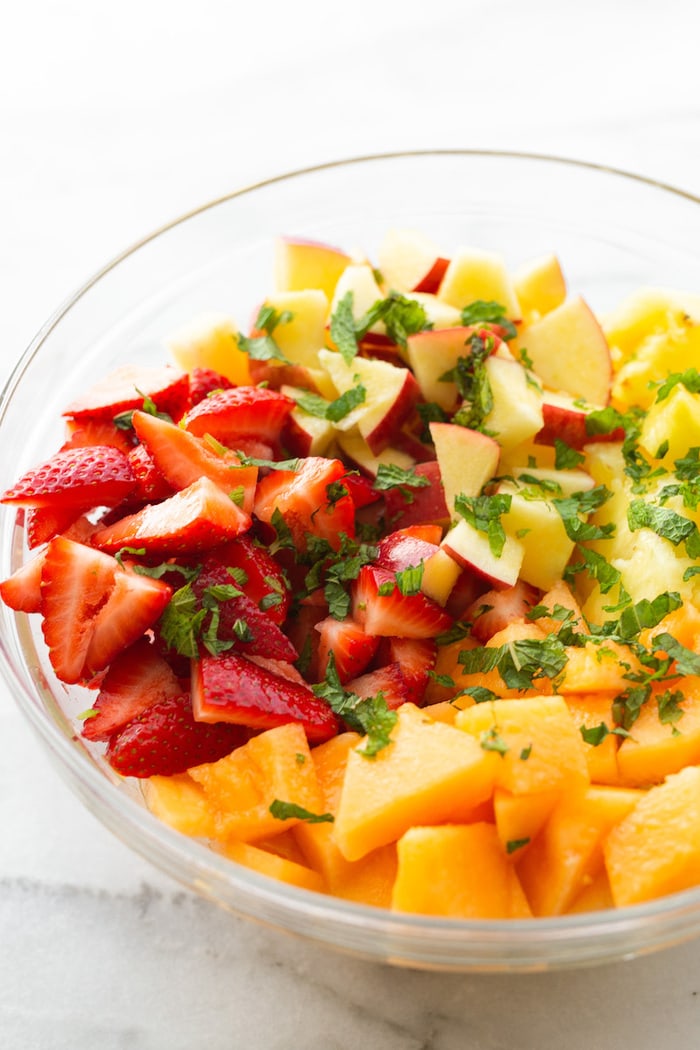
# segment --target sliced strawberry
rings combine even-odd
[[[137,483],[135,489],[131,496],[131,501],[140,503],[155,502],[165,499],[174,494],[173,486],[166,479],[156,465],[145,445],[139,444],[131,449],[128,456]]]
[[[159,504],[148,505],[143,509],[97,531],[93,538],[94,545],[113,554],[125,546],[144,548],[149,556],[168,557],[197,552],[224,543],[249,529],[251,519],[208,478],[202,478],[192,485]]]
[[[324,602],[321,606],[303,599],[293,610],[288,617],[284,626],[285,632],[299,653],[298,666],[302,668],[305,676],[309,681],[318,681],[320,677],[318,671],[318,653],[320,645],[320,635],[315,629],[316,625],[328,615],[328,605]]]
[[[120,449],[127,454],[134,445],[133,434],[119,427],[110,419],[91,419],[87,418],[79,421],[68,419],[66,425],[68,436],[62,447],[83,447],[93,445],[111,445]]]
[[[76,520],[82,516],[82,509],[68,506],[66,507],[40,507],[28,508],[25,517],[25,531],[28,548],[32,550],[51,539],[55,536],[66,531]]]
[[[266,729],[296,721],[302,725],[310,741],[319,742],[328,739],[337,733],[338,725],[336,717],[326,702],[316,696],[309,687],[289,680],[231,651],[215,657],[206,655],[193,663],[192,686],[193,709],[196,720],[204,722],[218,722],[225,721],[258,729]]]
[[[49,460],[31,469],[20,478],[16,484],[4,493],[0,501],[28,507],[76,508],[80,511],[99,506],[115,506],[128,497],[135,487],[136,481],[127,456],[123,451],[112,446],[101,445],[63,449]]]
[[[348,471],[343,481],[352,499],[356,509],[359,509],[374,503],[381,499],[381,494],[374,489],[373,480],[365,476]]]
[[[400,592],[394,572],[372,565],[364,565],[352,586],[353,608],[353,618],[363,625],[366,632],[371,635],[414,638],[431,638],[447,630],[452,622],[451,617],[436,603],[420,592],[406,595]]]
[[[161,580],[118,569],[113,587],[107,599],[96,615],[83,669],[83,676],[91,677],[108,666],[115,657],[139,638],[157,621],[171,597],[172,591],[168,584]]]
[[[298,653],[283,631],[246,592],[215,600],[218,616],[217,637],[220,641],[232,643],[235,649],[245,655],[258,655],[291,663],[297,659]],[[209,594],[215,594],[215,588],[237,586],[225,561],[217,553],[208,556],[204,561],[199,575],[192,583],[192,589],[200,601]]]
[[[364,699],[375,697],[381,694],[387,705],[390,709],[394,710],[403,704],[411,701],[411,690],[398,663],[392,663],[348,681],[343,687],[348,691]]]
[[[149,707],[165,699],[180,696],[183,691],[181,683],[170,667],[147,638],[143,637],[119,654],[111,664],[102,682],[99,694],[82,728],[82,735],[89,740],[106,740],[113,734],[142,713]]]
[[[437,651],[436,643],[432,639],[390,638],[383,641],[381,652],[386,652],[386,663],[397,663],[400,667],[410,694],[409,698],[411,702],[419,706],[423,703],[425,690],[429,680],[429,673],[435,666]]]
[[[247,659],[261,667],[289,681],[302,685],[307,684],[304,678],[295,666],[289,662],[277,659],[273,659],[256,654],[247,656]]]
[[[35,613],[41,610],[41,579],[44,560],[44,554],[40,553],[25,563],[9,577],[0,583],[0,599],[11,609],[28,613]]]
[[[418,566],[436,553],[442,534],[441,527],[434,525],[421,525],[395,531],[379,541],[376,561],[377,565],[395,572]],[[436,537],[437,539],[425,540],[424,535]]]
[[[320,635],[317,672],[320,680],[325,677],[329,660],[332,653],[339,680],[343,683],[360,674],[367,668],[377,649],[379,642],[377,637],[366,634],[362,626],[350,618],[340,621],[329,616],[317,623],[315,628]]]
[[[189,398],[189,377],[171,366],[157,367],[126,365],[119,368],[94,385],[67,407],[63,414],[77,420],[94,419],[104,419],[112,421],[116,416],[142,407],[146,398],[151,399],[160,413],[166,413],[174,419],[179,419],[186,409]]]
[[[513,621],[522,620],[533,606],[537,604],[538,592],[533,586],[519,580],[514,586],[500,590],[490,590],[480,595],[467,611],[466,618],[472,621],[472,634],[483,643],[496,633],[502,630]]]
[[[237,501],[247,513],[251,513],[258,473],[257,467],[242,467],[238,457],[233,451],[188,432],[181,427],[148,413],[135,411],[132,418],[134,430],[150,455],[157,469],[175,490],[185,489],[202,477],[207,477],[226,493],[241,493]]]
[[[248,735],[241,727],[227,724],[207,725],[194,720],[189,694],[158,701],[109,738],[106,757],[113,769],[122,775],[142,778],[158,775],[169,776],[184,772],[195,765],[219,760],[247,741]]]
[[[189,409],[212,394],[220,390],[229,389],[234,385],[229,379],[213,369],[196,367],[189,373]]]
[[[258,483],[253,513],[262,521],[270,524],[276,510],[281,514],[299,550],[306,550],[308,534],[326,539],[337,550],[343,533],[350,537],[354,536],[354,503],[344,484],[346,469],[341,460],[319,457],[309,457],[300,462],[299,470],[273,470]]]
[[[242,535],[232,542],[219,549],[215,552],[217,559],[227,567],[240,570],[245,573],[246,581],[241,587],[247,596],[278,625],[284,624],[290,603],[290,594],[285,576],[275,559],[261,546],[255,543],[247,535]]]
[[[209,435],[234,448],[236,439],[247,436],[275,445],[287,418],[296,404],[293,400],[280,392],[260,387],[249,386],[233,388],[216,393],[195,405],[187,414],[185,424],[188,431],[199,436]]]
[[[42,571],[41,596],[42,629],[49,652],[49,657],[58,678],[65,682],[74,683],[81,680],[98,610],[106,603],[114,585],[118,564],[112,557],[90,547],[59,536],[52,540],[44,555]]]

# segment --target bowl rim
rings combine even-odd
[[[91,761],[88,753],[76,746],[79,738],[62,731],[48,715],[37,693],[33,693],[18,676],[1,637],[1,674],[18,705],[83,803],[131,848],[193,889],[192,873],[204,882],[196,887],[201,894],[236,911],[235,893],[252,894],[262,906],[270,904],[278,910],[272,924],[331,945],[335,940],[299,925],[295,918],[314,919],[390,940],[401,960],[402,940],[416,938],[426,947],[438,939],[440,946],[467,945],[467,963],[457,953],[453,962],[436,963],[436,969],[531,969],[533,964],[548,965],[547,946],[560,946],[565,960],[554,960],[553,965],[577,966],[575,954],[584,942],[599,937],[598,950],[581,960],[581,964],[625,957],[647,948],[669,944],[667,921],[673,919],[673,940],[679,941],[700,931],[700,887],[624,908],[547,918],[470,920],[398,913],[300,889],[258,874],[233,862],[160,822],[148,809],[124,793]],[[697,205],[700,196],[660,180],[605,164],[545,153],[483,149],[437,148],[374,153],[326,161],[263,178],[200,204],[157,227],[118,253],[69,295],[44,322],[14,366],[0,393],[0,423],[29,363],[62,320],[99,281],[135,253],[169,231],[229,201],[278,184],[327,171],[380,162],[449,157],[521,161],[571,168],[632,181]],[[623,933],[639,934],[643,929],[645,934],[636,948],[624,945],[616,952],[610,950]],[[383,940],[360,948],[359,953],[377,959],[386,958],[387,946]],[[183,872],[177,873],[154,854],[154,841]],[[206,883],[211,880],[232,890],[225,902]],[[82,789],[94,792],[110,818],[89,800]],[[485,954],[481,949],[508,947],[504,956]],[[239,914],[264,919],[264,907],[259,916],[242,907]],[[413,965],[423,965],[419,943],[418,955],[412,958]],[[124,827],[136,832],[136,841],[124,834]]]

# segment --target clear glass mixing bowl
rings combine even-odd
[[[664,185],[594,165],[529,155],[445,150],[358,158],[281,176],[235,192],[194,211],[144,239],[94,276],[46,323],[15,368],[0,401],[0,487],[7,488],[23,470],[54,452],[62,436],[61,411],[74,395],[115,366],[128,361],[164,362],[163,336],[202,310],[228,311],[245,327],[258,301],[271,287],[273,241],[278,234],[295,235],[374,253],[388,227],[418,228],[449,248],[463,243],[499,251],[510,265],[555,250],[573,290],[582,293],[597,312],[603,312],[640,285],[653,284],[700,290],[700,200]],[[89,705],[86,690],[57,683],[48,662],[38,622],[0,607],[0,643],[4,678],[64,777],[89,809],[123,841],[190,888],[224,908],[322,943],[399,965],[450,970],[518,971],[588,964],[675,944],[700,933],[700,888],[642,906],[556,919],[520,921],[456,921],[395,914],[292,888],[242,868],[162,825],[144,808],[138,785],[114,776],[96,749],[81,741],[75,716]],[[4,507],[0,516],[0,575],[7,576],[26,556],[14,510]]]

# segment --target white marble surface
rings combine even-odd
[[[0,368],[4,376],[47,314],[93,270],[146,231],[200,202],[266,175],[352,154],[431,146],[460,146],[552,152],[635,170],[700,194],[700,12],[696,0],[594,0],[574,5],[555,0],[436,0],[334,5],[322,0],[173,3],[162,0],[126,0],[108,7],[83,0],[25,0],[3,16],[0,40]],[[226,916],[187,893],[135,856],[83,810],[50,767],[9,696],[0,695],[0,1046],[5,1050],[139,1050],[229,1047],[394,1050],[547,1050],[550,1046],[684,1050],[698,1044],[700,1024],[700,943],[621,965],[579,972],[512,977],[450,976],[398,971],[342,957]]]

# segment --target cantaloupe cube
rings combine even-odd
[[[430,704],[423,708],[426,714],[435,721],[442,722],[453,726],[455,721],[456,714],[461,710],[473,705],[475,701],[472,697],[467,694],[457,695],[453,700],[440,701],[436,703]]]
[[[610,833],[604,848],[605,861],[615,905],[619,907],[639,903],[696,886],[700,881],[700,766],[691,766],[671,776],[662,784],[651,788],[635,807]]]
[[[620,782],[627,785],[646,786],[660,783],[668,774],[676,773],[686,766],[700,763],[700,679],[695,676],[687,676],[674,685],[657,689],[641,710],[631,730],[631,736],[621,741],[617,756]]]
[[[566,914],[577,914],[609,909],[614,906],[610,885],[606,870],[602,868],[594,878],[589,881],[584,878],[582,888],[567,910]]]
[[[494,826],[485,822],[468,825],[444,825],[440,827],[413,827],[403,835],[398,844],[399,865],[392,900],[393,910],[455,918],[482,919],[528,917],[517,877],[501,846]]]
[[[237,385],[250,384],[249,357],[239,347],[237,325],[227,314],[204,314],[195,318],[186,325],[166,337],[165,344],[176,363],[185,371],[191,371],[196,367],[214,370]]]
[[[603,867],[603,843],[609,831],[632,810],[642,796],[640,792],[620,788],[592,786],[582,791],[569,791],[562,795],[540,834],[516,866],[522,885],[534,914],[538,916],[560,915],[567,910],[585,884],[592,880]]]
[[[569,694],[565,698],[574,723],[579,730],[594,730],[603,725],[609,730],[613,730],[615,724],[612,714],[612,705],[617,693],[604,691],[599,693]],[[620,737],[612,732],[605,736],[601,730],[602,738],[599,743],[593,744],[584,740],[584,746],[591,782],[596,784],[615,785],[619,783],[619,773],[617,759]]]
[[[281,834],[297,823],[296,818],[284,821],[271,816],[270,805],[277,800],[297,805],[312,813],[321,814],[322,801],[314,764],[311,757],[305,733],[299,724],[291,723],[267,731],[251,738],[246,744],[219,761],[194,767],[189,771],[192,778],[201,786],[208,801],[215,811],[216,837],[246,841],[254,841]]]
[[[324,892],[325,888],[323,880],[319,874],[310,868],[249,843],[233,840],[229,840],[220,847],[223,854],[230,859],[262,874],[298,887],[318,892]]]
[[[349,753],[345,777],[334,828],[334,835],[343,855],[350,860],[356,860],[382,845],[395,841],[412,825],[441,823],[463,819],[491,794],[498,765],[498,756],[481,748],[476,740],[445,724],[435,722],[413,705],[405,704],[399,710],[397,723],[392,732],[392,743],[370,760],[354,749]]]
[[[346,861],[344,867],[337,866],[328,885],[330,894],[344,899],[376,907],[390,908],[398,864],[396,844],[390,843],[371,852],[357,861]]]
[[[456,726],[473,737],[480,746],[499,754],[495,785],[516,794],[532,794],[588,784],[589,777],[582,738],[574,725],[565,701],[561,696],[539,696],[516,700],[487,701],[464,710],[456,716]]]
[[[595,692],[622,692],[629,687],[630,681],[624,676],[632,671],[637,672],[641,670],[641,665],[629,648],[622,644],[605,638],[597,642],[587,642],[582,646],[568,646],[566,651],[567,663],[558,682],[558,690],[562,695],[577,694],[587,694]]]
[[[499,839],[504,850],[516,860],[522,856],[522,851],[526,850],[544,825],[560,797],[560,790],[552,790],[535,793],[516,795],[502,788],[496,788],[493,797],[493,810]]]
[[[570,587],[562,580],[558,580],[553,585],[538,601],[538,605],[549,609],[552,615],[548,616],[538,617],[536,621],[538,627],[547,634],[558,633],[564,623],[572,629],[586,633],[586,627],[581,608]],[[564,610],[571,614],[564,619]]]
[[[215,834],[216,828],[215,812],[202,788],[186,773],[172,776],[153,776],[143,782],[142,789],[147,806],[156,817],[183,834],[196,837],[209,838]]]

